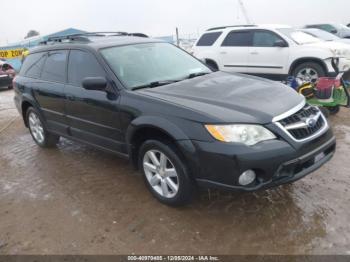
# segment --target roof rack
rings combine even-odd
[[[91,37],[98,37],[119,36],[127,36],[144,37],[148,38],[149,37],[145,34],[141,33],[137,33],[117,32],[87,32],[85,33],[81,33],[63,36],[60,36],[48,37],[48,39],[39,43],[41,45],[46,45],[50,43],[54,44],[55,43],[62,43],[78,41],[79,42],[90,42],[92,41],[88,38]]]
[[[41,45],[46,45],[50,43],[55,43],[70,42],[74,41],[85,42],[90,42],[90,40],[88,38],[84,37],[80,34],[72,34],[74,35],[58,36],[52,37],[48,37],[48,39],[43,41],[38,44]]]
[[[258,25],[254,25],[252,24],[250,25],[240,25],[224,26],[211,28],[206,31],[210,31],[224,29],[228,28],[241,27],[255,27]]]

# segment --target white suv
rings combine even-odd
[[[198,58],[204,61],[213,69],[231,72],[237,72],[258,75],[277,80],[285,79],[289,75],[295,76],[303,81],[315,81],[318,77],[325,76],[334,76],[335,74],[331,61],[333,57],[339,57],[339,67],[342,72],[350,68],[350,51],[347,45],[341,45],[333,48],[325,42],[312,36],[288,26],[270,25],[247,25],[245,26],[233,26],[212,28],[205,32],[198,40],[193,48],[193,54]]]

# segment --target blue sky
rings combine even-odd
[[[0,12],[3,23],[0,29],[0,45],[22,39],[31,28],[37,30],[44,34],[54,32],[70,27],[74,27],[90,31],[101,31],[110,30],[117,31],[142,32],[154,36],[173,34],[176,26],[180,28],[180,33],[185,36],[190,35],[194,36],[209,27],[220,25],[240,24],[245,23],[242,14],[238,9],[238,0],[232,0],[69,0],[10,0],[7,5],[6,12]],[[332,22],[350,23],[350,0],[243,0],[249,15],[254,23],[269,23],[288,24],[299,26],[307,23],[326,22]]]

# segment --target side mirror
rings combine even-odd
[[[102,91],[106,90],[107,85],[107,81],[106,78],[102,77],[88,77],[83,79],[82,84],[83,88],[87,90],[91,90]]]
[[[336,34],[339,32],[335,29],[334,29],[330,31],[331,32],[329,33]]]
[[[288,45],[285,41],[280,39],[281,40],[276,40],[273,45],[275,47],[288,47]]]

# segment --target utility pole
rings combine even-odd
[[[178,47],[180,44],[179,35],[179,31],[177,27],[176,28],[176,42]]]
[[[244,5],[242,0],[238,0],[238,5],[239,3],[240,9],[241,9],[244,16],[247,24],[252,24],[252,22],[249,17],[246,9]]]

